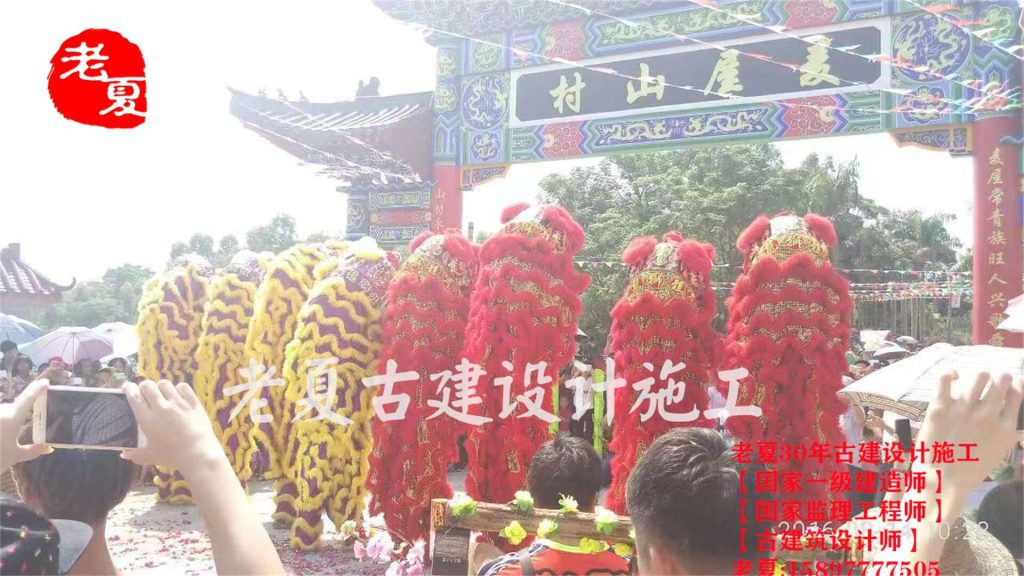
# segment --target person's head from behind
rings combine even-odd
[[[29,379],[33,364],[31,360],[28,356],[19,356],[15,361],[13,368],[13,375],[25,379]]]
[[[528,477],[528,487],[536,507],[544,509],[560,509],[559,499],[563,496],[572,496],[578,502],[580,511],[589,512],[595,507],[602,480],[602,461],[590,444],[579,438],[563,434],[544,444],[535,453],[530,466]]]
[[[0,341],[0,352],[5,361],[12,361],[14,357],[16,357],[18,353],[18,345],[14,342],[9,340]]]
[[[641,574],[671,574],[692,575],[733,574],[738,559],[747,558],[756,565],[756,559],[769,557],[769,553],[757,553],[757,535],[770,527],[752,521],[741,525],[741,500],[740,471],[743,465],[735,462],[731,438],[715,430],[702,428],[678,428],[665,433],[650,446],[637,463],[629,477],[627,488],[627,508],[636,531],[638,564]],[[753,519],[753,497],[747,497],[747,519]],[[747,528],[744,544],[747,552],[741,553],[741,528]],[[755,474],[752,469],[747,475],[748,480]]]
[[[106,450],[57,449],[52,452],[14,466],[13,472],[21,498],[38,509],[47,517],[80,521],[96,528],[103,526],[110,511],[124,500],[137,474],[136,465],[122,457],[118,451]]]
[[[999,484],[986,494],[977,511],[977,522],[1000,541],[1010,552],[1017,559],[1024,557],[1024,481],[1018,480]]]

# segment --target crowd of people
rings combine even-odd
[[[123,383],[142,381],[134,373],[133,367],[127,359],[120,357],[111,357],[105,362],[89,359],[80,359],[70,365],[58,356],[41,363],[37,366],[29,356],[21,353],[16,343],[8,339],[0,343],[2,354],[0,361],[0,402],[10,402],[34,380],[46,378],[52,385],[64,385],[109,388],[120,388]]]
[[[8,538],[10,529],[4,524],[4,567],[17,565],[30,569],[21,573],[45,573],[70,557],[77,559],[69,574],[116,574],[104,540],[105,517],[126,495],[135,464],[161,464],[178,468],[190,481],[195,499],[207,525],[219,574],[279,574],[284,572],[274,547],[248,502],[213,434],[208,419],[190,387],[162,382],[126,383],[123,387],[138,421],[150,441],[145,449],[125,452],[125,459],[108,452],[53,451],[45,446],[21,444],[16,440],[37,396],[46,393],[48,383],[37,380],[0,411],[1,440],[0,468],[14,466],[21,498],[39,512],[30,532],[40,535],[59,533],[66,522],[54,527],[45,517],[79,522],[91,536],[74,551],[62,546],[41,557],[34,552],[44,543],[27,538]],[[738,562],[770,558],[772,553],[742,539],[757,537],[757,522],[741,526],[741,508],[754,510],[757,497],[744,496],[741,485],[744,467],[733,456],[733,441],[723,432],[705,428],[679,428],[663,435],[643,454],[629,480],[628,507],[636,532],[636,570],[641,574],[731,574]],[[942,471],[944,495],[911,492],[901,495],[906,507],[919,503],[951,519],[963,513],[967,495],[982,481],[1017,439],[1016,418],[1024,392],[1021,381],[985,374],[951,392],[958,377],[952,373],[944,378],[937,397],[925,418],[917,440],[929,445],[944,441],[977,444],[977,461],[952,464],[920,464],[922,471]],[[590,443],[564,434],[544,445],[534,456],[528,483],[537,507],[556,508],[562,495],[573,495],[584,511],[592,510],[597,501],[600,460]],[[496,558],[481,567],[482,575],[523,573],[522,562],[529,561],[533,573],[603,570],[611,574],[627,574],[627,562],[608,552],[585,554],[566,542],[538,540],[523,552]],[[1012,543],[1021,536],[1008,503],[1019,502],[1019,486],[1007,485],[987,497],[978,513],[998,537],[1006,533],[1011,552],[1019,557],[1020,547]],[[908,548],[893,553],[898,560],[940,560],[943,543],[935,531],[922,531],[915,550]],[[34,512],[5,496],[5,506],[28,516]]]
[[[234,474],[195,394],[188,385],[124,379],[121,385],[148,441],[146,448],[121,452],[94,450],[58,450],[31,443],[26,428],[34,401],[54,383],[56,366],[48,366],[0,408],[0,471],[12,468],[20,500],[4,494],[3,554],[2,573],[37,574],[59,573],[117,575],[116,563],[106,546],[105,527],[108,513],[126,497],[141,464],[175,467],[186,477],[209,534],[218,574],[284,574],[281,560]],[[771,559],[775,553],[757,544],[758,535],[772,526],[754,521],[741,525],[741,517],[753,518],[758,501],[769,495],[744,495],[744,474],[757,466],[739,463],[734,456],[734,441],[726,432],[712,428],[678,428],[663,435],[644,452],[629,478],[627,504],[636,535],[635,557],[625,560],[610,550],[586,551],[570,540],[538,539],[520,551],[502,556],[497,550],[479,546],[474,558],[480,574],[487,576],[522,574],[732,574],[741,565]],[[968,495],[987,478],[1012,446],[1019,446],[1017,418],[1024,392],[1021,380],[984,373],[968,383],[953,373],[945,375],[916,435],[915,442],[976,444],[976,461],[951,464],[914,464],[914,470],[942,474],[942,496],[929,491],[888,494],[906,507],[925,506],[929,517],[958,518],[965,510]],[[602,486],[601,460],[585,427],[570,423],[570,428],[541,447],[533,458],[527,483],[537,508],[557,509],[562,496],[573,496],[583,512],[594,511]],[[1018,562],[1024,552],[1022,483],[1019,479],[996,486],[983,500],[975,516]],[[880,553],[874,560],[940,561],[944,542],[935,530],[921,530],[916,547]],[[883,417],[852,406],[843,430],[860,430],[861,442],[895,432],[886,427]],[[578,363],[566,384],[569,391],[593,383],[593,367]],[[24,356],[4,356],[3,365],[17,377],[24,377]],[[575,412],[593,422],[581,395],[571,394]],[[85,367],[74,378],[96,377],[101,370]],[[107,366],[111,370],[126,370],[126,365]]]

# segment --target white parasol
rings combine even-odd
[[[127,358],[138,353],[139,347],[139,340],[135,326],[122,322],[108,322],[97,325],[91,331],[109,338],[112,342],[113,350],[109,357],[120,357]]]
[[[904,357],[910,354],[908,350],[893,342],[886,342],[873,353],[872,358],[878,360],[891,360]]]
[[[45,362],[55,357],[59,357],[68,364],[73,364],[79,360],[86,359],[98,360],[112,352],[113,344],[109,338],[84,327],[62,327],[40,337],[22,347],[21,352],[31,357],[36,364]]]
[[[865,351],[873,352],[882,346],[891,336],[891,330],[870,330],[864,329],[859,332],[862,345]]]
[[[1024,349],[987,346],[953,346],[944,342],[928,347],[910,357],[897,361],[866,376],[841,390],[839,394],[849,399],[852,403],[870,408],[877,408],[893,412],[914,420],[921,420],[929,403],[935,397],[940,375],[954,369],[959,373],[959,382],[972,382],[978,372],[987,371],[994,375],[1009,373],[1018,377],[1024,375]]]

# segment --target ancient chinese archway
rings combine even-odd
[[[476,8],[460,0],[374,0],[390,16],[426,28],[429,42],[437,47],[437,81],[432,100],[431,172],[404,183],[392,176],[385,200],[374,202],[375,191],[350,188],[350,214],[377,225],[369,234],[397,242],[425,228],[462,227],[462,191],[505,173],[510,164],[702,145],[890,132],[897,141],[972,156],[975,168],[973,337],[976,343],[1022,346],[1021,336],[995,330],[1008,299],[1022,293],[1022,161],[1020,8],[1012,1],[938,3],[921,0],[745,0],[712,2],[703,0],[510,0]],[[292,116],[292,139],[331,131],[331,117],[306,106],[308,117]],[[384,142],[377,149],[389,159],[401,159],[396,141]],[[303,104],[289,103],[290,115]],[[256,109],[270,104],[248,101]]]

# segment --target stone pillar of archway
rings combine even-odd
[[[996,326],[1004,319],[1007,301],[1023,293],[1022,271],[1024,256],[1022,249],[1022,228],[1024,224],[1020,170],[1021,152],[1019,138],[1022,128],[1020,112],[1015,114],[989,117],[977,120],[973,127],[973,147],[975,195],[974,212],[973,281],[973,343],[1018,347],[1024,346],[1024,335],[997,330]]]
[[[433,211],[431,228],[436,231],[442,231],[449,228],[461,230],[462,226],[462,205],[461,166],[453,164],[435,164],[434,169],[435,188],[432,204]]]

